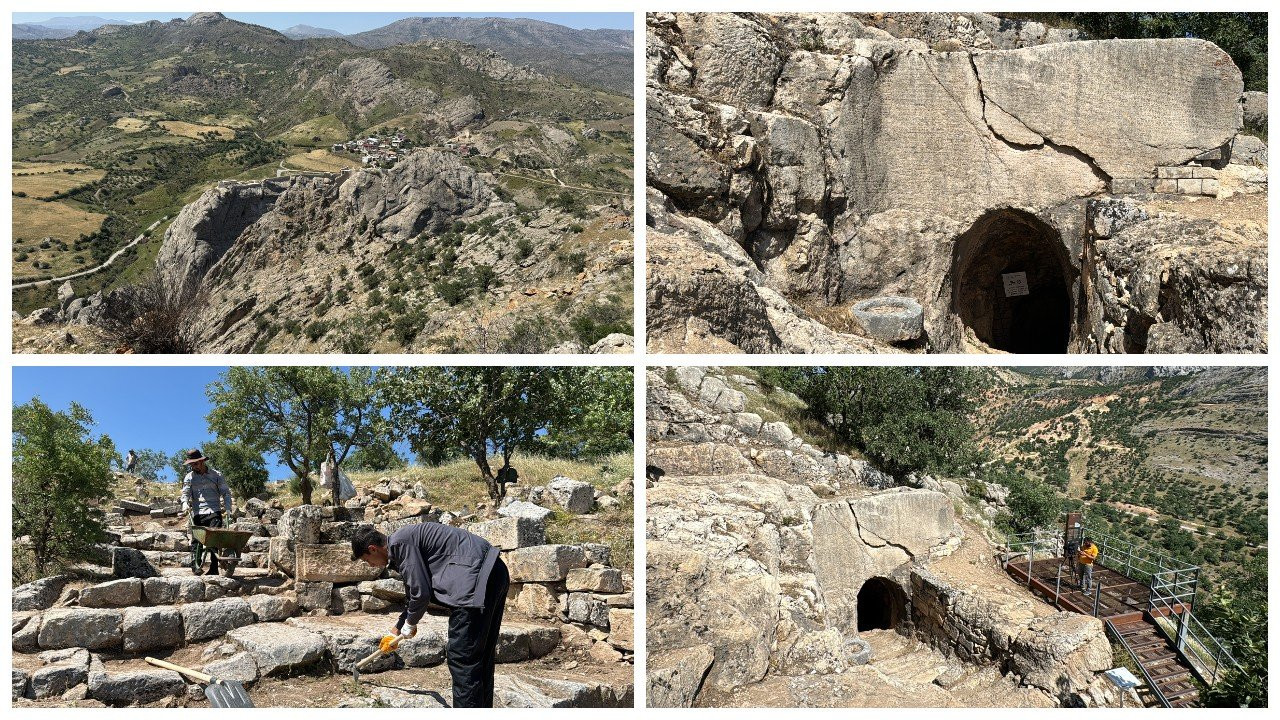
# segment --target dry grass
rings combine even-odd
[[[758,387],[751,387],[728,381],[732,387],[743,392],[746,397],[746,409],[761,416],[765,422],[778,421],[786,423],[795,434],[820,450],[841,452],[855,459],[862,459],[861,453],[838,437],[826,426],[810,416],[807,411],[807,405],[793,393],[777,388],[766,394]],[[759,383],[758,368],[746,367],[725,368],[725,375],[742,375]]]
[[[80,235],[93,233],[100,228],[106,216],[101,214],[80,210],[60,202],[48,202],[30,198],[12,197],[14,250],[13,259],[14,278],[19,278],[45,275],[62,271],[81,269],[88,266],[75,263],[73,253],[61,251],[55,246],[43,249],[39,247],[44,237],[54,237],[62,240],[70,247]],[[30,264],[37,261],[50,263],[51,269],[37,270]],[[27,253],[25,260],[18,261],[19,253]]]
[[[45,199],[97,181],[104,177],[107,172],[99,169],[85,169],[72,172],[43,172],[31,170],[15,170],[13,180],[13,193],[21,192],[32,198]]]
[[[290,144],[301,145],[310,145],[317,142],[326,143],[343,142],[351,138],[350,133],[344,124],[334,115],[326,115],[303,122],[292,127],[280,134],[278,138]]]
[[[311,171],[330,172],[338,172],[345,168],[354,168],[359,164],[357,159],[347,156],[336,155],[328,150],[321,149],[290,156],[285,162],[286,167]]]
[[[125,117],[118,120],[111,126],[128,133],[134,133],[146,130],[150,127],[149,121],[141,118]]]
[[[59,68],[56,72],[57,75],[61,76],[80,71],[85,69],[85,65],[73,65]]]
[[[91,169],[91,166],[72,162],[29,162],[17,161],[12,164],[12,169],[15,173],[20,172],[35,172],[46,173],[61,172],[69,170],[86,170]]]
[[[203,140],[202,134],[212,132],[220,139],[233,139],[236,135],[235,130],[229,127],[214,125],[201,125],[179,121],[162,121],[157,123],[170,134],[177,136]]]

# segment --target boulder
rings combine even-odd
[[[581,545],[586,561],[591,564],[610,565],[611,559],[611,550],[608,545],[599,543],[584,543]]]
[[[66,584],[72,579],[71,575],[62,574],[43,578],[19,586],[13,589],[11,609],[15,611],[43,610],[52,607],[57,600]]]
[[[170,697],[181,697],[186,695],[187,685],[180,674],[171,670],[157,669],[126,672],[114,672],[96,671],[89,674],[88,697],[108,705],[115,706],[142,705],[156,703]]]
[[[314,664],[323,658],[326,650],[325,640],[321,635],[284,623],[260,623],[234,629],[227,633],[227,637],[252,656],[262,676],[287,675]]]
[[[96,650],[118,647],[122,641],[122,614],[119,610],[71,608],[55,608],[44,612],[39,631],[39,647],[51,649],[81,647]]]
[[[185,638],[181,613],[175,607],[131,607],[124,610],[122,623],[123,647],[125,652],[133,653],[145,650],[175,648],[183,644]]]
[[[505,517],[523,517],[537,522],[544,523],[549,516],[553,514],[553,511],[530,502],[516,500],[509,503],[499,508],[498,514]]]
[[[269,552],[268,557],[269,567],[282,573],[289,577],[295,577],[296,559],[293,540],[283,537],[271,537],[269,543]]]
[[[296,558],[295,577],[299,583],[323,582],[336,583],[346,583],[373,580],[382,574],[382,568],[373,567],[361,560],[352,560],[350,545],[341,545],[295,543]]]
[[[572,622],[587,624],[603,629],[609,629],[609,610],[604,598],[588,593],[570,593],[568,597],[568,618]]]
[[[13,668],[12,673],[13,682],[12,689],[12,699],[16,700],[28,695],[29,681],[29,674],[27,671]]]
[[[1087,686],[1097,674],[1111,667],[1113,660],[1111,648],[1102,621],[1089,616],[1063,611],[1033,620],[1013,641],[1010,650],[1010,669],[1022,677],[1023,682],[1058,696],[1065,691],[1078,692]]]
[[[33,650],[39,648],[38,637],[42,619],[41,613],[30,611],[16,611],[12,614],[11,627],[11,639],[12,649],[16,651],[24,651]]]
[[[570,569],[584,567],[588,564],[580,547],[571,545],[543,545],[518,549],[507,554],[506,559],[512,582],[557,582],[565,580]]]
[[[566,589],[571,592],[622,593],[625,589],[621,571],[614,568],[600,567],[589,567],[587,568],[574,568],[569,570],[566,577]]]
[[[465,529],[483,538],[501,550],[509,550],[545,544],[545,523],[526,517],[511,516],[472,524]]]
[[[385,578],[360,584],[360,592],[373,595],[384,600],[392,602],[403,602],[406,598],[406,588],[402,580],[391,578]]]
[[[152,564],[142,550],[117,546],[111,549],[112,566],[113,576],[120,578],[148,578],[158,576],[159,572]]]
[[[594,506],[594,487],[590,484],[562,476],[557,476],[546,487],[556,502],[567,511],[574,514],[583,514],[591,512]]]
[[[52,651],[58,654],[42,653],[41,657],[48,664],[31,672],[29,683],[29,696],[34,699],[42,699],[60,696],[70,689],[87,681],[91,654],[84,648],[75,648],[69,651]]]
[[[321,531],[324,520],[324,508],[317,505],[301,505],[284,511],[277,523],[279,537],[292,541],[296,544],[317,544],[321,542]]]
[[[284,595],[274,595],[254,594],[247,597],[250,606],[258,622],[279,622],[293,616],[299,609],[294,599]]]
[[[246,600],[239,598],[222,598],[208,602],[188,603],[180,607],[186,641],[190,643],[219,637],[236,628],[255,623],[256,618],[250,605]]]
[[[540,657],[553,651],[560,643],[560,632],[557,628],[509,623],[505,623],[501,629],[496,651],[496,662],[501,663],[516,663]]]
[[[123,607],[140,604],[142,596],[143,581],[136,577],[132,577],[90,586],[81,589],[79,597],[79,604],[83,607],[101,608],[106,607]]]
[[[331,596],[330,613],[334,615],[340,615],[349,612],[355,612],[361,610],[361,596],[358,587],[354,585],[347,585],[343,586],[335,586]]]
[[[514,611],[528,617],[540,619],[555,619],[560,617],[562,610],[562,603],[561,599],[552,588],[545,584],[539,583],[516,583],[509,588],[507,605]]]

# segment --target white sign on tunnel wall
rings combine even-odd
[[[1026,272],[1003,273],[1002,275],[1005,297],[1024,296],[1029,294],[1029,288]]]

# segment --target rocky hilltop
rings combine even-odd
[[[655,351],[836,352],[918,351],[1099,352],[1260,352],[1265,350],[1266,282],[1265,145],[1242,131],[1242,75],[1222,49],[1201,40],[1080,40],[1076,34],[977,14],[653,14],[648,15],[647,66],[649,225],[649,343]],[[902,320],[887,325],[857,303],[888,298]],[[1030,292],[1007,294],[1003,276],[1022,273]]]
[[[499,200],[488,180],[451,153],[419,149],[391,167],[285,177],[254,182],[224,181],[181,210],[166,232],[155,262],[159,283],[188,311],[188,332],[202,352],[264,352],[358,351],[399,347],[416,351],[473,350],[484,334],[509,335],[557,309],[575,315],[615,299],[616,289],[626,282],[630,259],[629,222],[625,215],[607,212],[590,229],[572,233],[568,226],[582,221],[552,206],[531,215],[519,213],[513,204]],[[129,288],[64,302],[54,320],[90,330],[117,315]],[[483,272],[485,285],[468,308],[459,306],[457,278],[473,279]],[[582,268],[565,268],[560,249],[568,242],[582,254]],[[629,348],[629,337],[617,335],[594,351],[615,352]],[[581,352],[587,348],[567,344],[560,351]],[[515,252],[513,234],[528,251]]]
[[[1100,672],[1113,666],[1111,648],[1099,619],[1055,610],[1004,575],[985,531],[1005,500],[997,485],[975,500],[954,482],[918,476],[903,486],[865,462],[812,445],[761,403],[761,388],[752,378],[712,368],[684,367],[651,371],[648,378],[647,605],[648,698],[650,706],[757,706],[854,707],[1119,705],[1120,699]]]

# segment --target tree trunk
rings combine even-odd
[[[302,504],[307,505],[312,504],[312,486],[309,474],[304,474],[300,476],[300,489],[302,496]]]
[[[502,484],[498,482],[489,464],[487,455],[483,454],[479,454],[473,458],[477,465],[486,484],[490,498],[496,502],[502,498]]]

